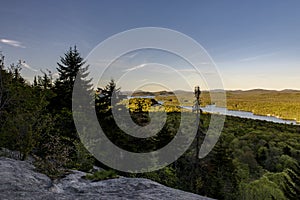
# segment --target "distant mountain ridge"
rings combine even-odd
[[[153,92],[148,91],[138,90],[133,92],[131,91],[124,91],[121,93],[125,95],[138,96],[154,96],[165,95],[165,96],[177,94],[190,94],[195,92],[193,91],[180,90],[170,91],[164,91],[166,90]],[[277,90],[261,89],[257,88],[259,89],[240,90],[225,90],[225,92],[228,93],[228,92],[233,93],[273,93],[271,92],[278,93],[300,93],[300,90],[291,89]],[[204,90],[201,92],[219,92],[219,91],[223,92],[224,90],[221,90],[217,89],[215,90],[210,90],[212,91]]]

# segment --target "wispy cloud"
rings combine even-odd
[[[24,62],[22,62],[22,66],[32,71],[37,72],[39,71],[36,69],[35,69],[26,63]]]
[[[142,65],[138,65],[128,69],[124,70],[124,72],[128,72],[131,71],[142,68],[146,66],[146,64],[140,64]]]
[[[4,39],[0,39],[0,42],[14,47],[22,48],[26,48],[21,42],[14,40]]]
[[[258,55],[250,57],[245,58],[238,60],[241,62],[246,62],[253,61],[266,57],[272,56],[278,53],[276,52],[272,52],[274,53],[270,53]]]

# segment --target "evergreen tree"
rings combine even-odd
[[[85,65],[86,61],[82,58],[75,45],[72,49],[72,46],[60,59],[60,63],[58,63],[58,68],[59,78],[55,82],[53,90],[56,96],[52,99],[50,108],[53,112],[57,114],[57,125],[58,131],[61,135],[66,136],[72,139],[78,138],[76,129],[73,121],[72,110],[72,97],[73,89],[76,77],[80,86],[80,94],[85,94],[82,98],[91,98],[91,79],[87,80],[89,65]]]
[[[106,112],[110,110],[111,104],[111,99],[114,94],[117,95],[119,94],[120,90],[120,88],[117,88],[115,81],[112,78],[109,83],[104,88],[98,88],[96,94],[95,98],[96,110],[99,112]]]
[[[30,153],[34,150],[43,132],[45,127],[49,127],[45,120],[47,113],[45,109],[48,102],[45,100],[43,91],[39,90],[36,90],[28,84],[20,74],[22,63],[19,61],[16,65],[12,64],[9,69],[4,69],[3,56],[1,56],[1,73],[0,80],[1,84],[0,93],[0,146],[12,150],[16,150],[20,152],[20,159],[21,157],[24,161]]]
[[[81,56],[75,45],[74,48],[70,47],[70,49],[63,55],[65,56],[60,58],[60,63],[57,63],[58,67],[57,69],[60,77],[56,80],[54,89],[57,96],[54,100],[54,104],[53,106],[56,110],[60,110],[64,108],[70,111],[72,108],[72,94],[75,80],[76,76],[80,76],[80,84],[83,89],[91,93],[91,80],[86,79],[89,73],[87,72],[89,67]]]
[[[5,78],[3,77],[8,75],[4,69],[4,57],[0,52],[0,112],[1,114],[1,110],[4,106],[4,102],[6,101],[5,96],[5,90],[3,80]]]
[[[295,169],[288,169],[287,172],[288,177],[285,177],[285,182],[286,186],[284,190],[285,195],[290,199],[300,199],[300,170],[299,166],[296,166]]]

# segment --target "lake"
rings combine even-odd
[[[251,112],[243,111],[228,110],[227,108],[218,107],[214,105],[208,105],[205,107],[201,107],[202,111],[209,113],[216,114],[218,114],[232,116],[244,118],[259,120],[268,121],[278,123],[288,124],[299,125],[295,120],[288,120],[277,118],[278,117],[268,116],[256,115]],[[129,96],[127,97],[128,99],[135,98],[148,98],[153,99],[156,97],[154,96]],[[192,108],[192,106],[182,106],[182,108],[183,108],[191,110]],[[162,101],[157,102],[162,105],[164,102]]]
[[[271,116],[266,116],[256,115],[251,112],[241,111],[227,110],[229,109],[225,108],[218,107],[214,105],[208,105],[205,107],[201,107],[202,111],[205,112],[209,113],[225,115],[238,117],[251,119],[262,120],[278,123],[290,124],[297,125],[297,122],[293,120],[286,120],[278,118]],[[192,108],[191,106],[183,106],[183,108],[189,109],[193,109]]]

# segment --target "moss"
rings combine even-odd
[[[98,181],[110,179],[118,178],[118,176],[115,171],[111,170],[106,170],[104,171],[98,171],[92,174],[87,174],[85,177],[86,179],[94,181]]]

